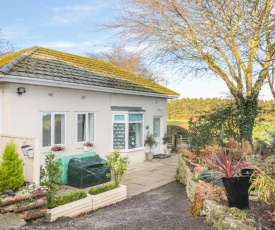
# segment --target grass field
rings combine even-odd
[[[253,132],[253,139],[258,138],[262,140],[266,140],[270,139],[270,133],[275,132],[275,123],[271,122],[258,122],[255,126]],[[183,125],[188,126],[188,120],[168,120],[167,123],[169,125]]]
[[[183,125],[188,126],[188,120],[168,120],[167,123],[169,125]]]

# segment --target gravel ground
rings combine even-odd
[[[99,209],[82,216],[75,218],[68,218],[60,219],[52,223],[33,222],[26,226],[21,228],[25,230],[40,229],[67,229],[65,230],[75,229],[116,230],[183,230],[204,230],[208,229],[204,218],[193,217],[189,214],[191,205],[184,191],[184,186],[178,182],[174,182],[148,192],[140,194],[113,205]]]

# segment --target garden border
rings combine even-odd
[[[127,186],[125,185],[119,185],[119,187],[96,195],[92,195],[88,194],[86,198],[81,199],[52,209],[49,209],[46,214],[45,219],[46,222],[50,222],[54,221],[58,218],[64,216],[73,217],[83,213],[86,213],[97,209],[103,207],[119,202],[126,199],[127,197]]]
[[[211,227],[211,229],[224,230],[240,230],[238,229],[247,230],[253,230],[255,229],[251,226],[244,224],[239,220],[237,220],[225,214],[229,207],[221,205],[214,201],[206,199],[203,203],[203,209],[200,215],[206,217],[206,221]],[[183,153],[178,155],[178,168],[177,172],[176,179],[180,181],[183,185],[184,183],[187,196],[191,202],[193,202],[196,189],[198,183],[193,180],[194,175],[186,164],[186,162],[183,157]]]

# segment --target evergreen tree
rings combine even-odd
[[[19,154],[17,151],[17,147],[15,143],[11,142],[6,145],[6,146],[2,155],[2,161],[0,165],[0,191],[4,191],[2,190],[7,189],[15,190],[22,186],[24,182],[23,167],[23,160],[19,158]]]

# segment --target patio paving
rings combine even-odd
[[[126,172],[121,182],[121,184],[127,185],[127,190],[128,198],[138,194],[160,187],[169,183],[176,180],[175,175],[176,177],[177,163],[178,159],[178,155],[172,152],[171,157],[162,159],[154,159],[151,161],[146,161],[141,165],[134,167],[129,168]]]

